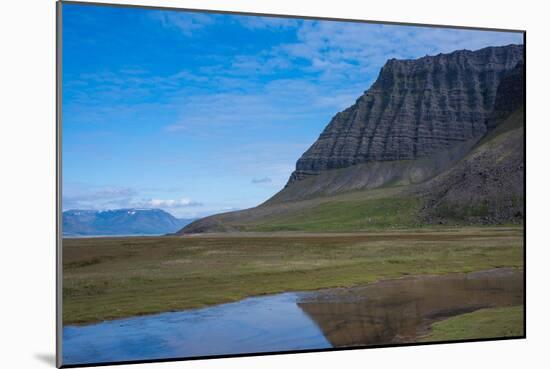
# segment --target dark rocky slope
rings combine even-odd
[[[422,217],[426,223],[450,224],[457,223],[486,224],[522,223],[524,218],[524,132],[523,109],[519,109],[501,123],[493,135],[489,136],[459,163],[444,173],[420,185],[411,191],[411,195],[421,197],[425,205],[422,210]]]

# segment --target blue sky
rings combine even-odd
[[[179,217],[193,217],[254,206],[266,200],[284,186],[299,157],[315,140],[334,114],[351,105],[373,83],[385,61],[390,58],[408,59],[461,49],[471,49],[522,42],[522,34],[511,33],[244,16],[63,4],[63,209],[103,209],[127,207],[152,207],[161,208]]]

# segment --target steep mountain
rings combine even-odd
[[[334,117],[315,143],[301,156],[285,188],[257,208],[211,216],[192,222],[178,233],[293,230],[320,231],[353,230],[441,223],[450,224],[519,223],[523,221],[524,164],[524,78],[523,45],[511,45],[472,51],[464,50],[412,60],[391,60],[387,62],[373,86],[350,107]]]
[[[64,236],[87,236],[116,235],[146,235],[173,233],[194,220],[178,219],[163,210],[157,209],[117,209],[115,210],[69,210],[63,212],[63,232]]]
[[[345,168],[359,163],[410,160],[427,157],[482,136],[487,130],[487,118],[493,110],[498,87],[502,78],[523,59],[523,45],[511,45],[503,47],[490,47],[475,51],[462,50],[451,53],[425,57],[415,60],[400,60],[392,59],[386,62],[374,84],[350,107],[335,115],[318,139],[300,158],[289,180],[289,184],[304,178],[330,169]]]

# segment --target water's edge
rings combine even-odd
[[[516,305],[523,303],[523,270],[503,268],[477,272],[436,275],[409,276],[375,282],[359,287],[325,289],[313,291],[290,292],[246,298],[242,300],[202,308],[119,319],[86,325],[68,325],[63,328],[64,364],[90,363],[185,357],[318,349],[335,347],[376,345],[394,343],[413,342],[435,321],[487,307]]]
[[[342,287],[324,287],[308,290],[300,290],[296,291],[290,290],[284,290],[280,292],[250,295],[236,300],[210,304],[202,306],[184,309],[170,310],[127,316],[82,322],[73,322],[63,325],[64,328],[71,327],[82,327],[109,322],[140,318],[144,318],[164,314],[189,312],[237,303],[252,298],[261,298],[275,296],[288,293],[301,294],[305,295],[310,294],[315,294],[344,289],[358,289],[374,285],[380,283],[412,279],[435,278],[454,275],[466,275],[478,273],[482,273],[502,271],[519,271],[523,272],[523,267],[511,267],[502,267],[489,269],[485,269],[468,272],[452,272],[437,274],[409,274],[393,277],[379,279],[362,284]]]

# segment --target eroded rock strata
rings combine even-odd
[[[500,81],[523,62],[523,45],[510,45],[502,47],[490,47],[475,51],[462,50],[434,56],[428,56],[415,60],[388,60],[382,69],[376,82],[350,107],[335,115],[316,141],[297,162],[296,169],[289,178],[289,184],[309,176],[328,170],[347,167],[366,162],[381,161],[412,160],[429,156],[475,138],[479,138],[487,132],[488,119],[495,107],[495,99]]]

